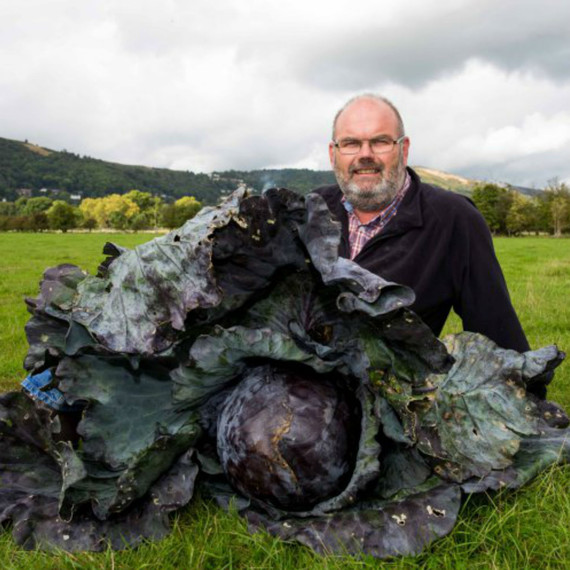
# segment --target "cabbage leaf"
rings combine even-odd
[[[261,527],[286,540],[296,540],[319,552],[366,553],[379,557],[414,554],[454,527],[463,494],[522,485],[548,466],[570,459],[568,416],[555,404],[538,400],[525,391],[542,374],[556,367],[565,356],[554,346],[522,354],[501,349],[483,336],[465,332],[440,341],[410,308],[415,296],[409,288],[391,283],[338,256],[341,229],[318,194],[304,198],[286,189],[273,189],[261,196],[249,196],[240,189],[218,207],[205,209],[179,229],[131,250],[108,243],[104,251],[108,256],[94,277],[69,264],[46,270],[37,299],[27,299],[31,317],[25,329],[30,347],[24,365],[31,374],[50,371],[50,389],[59,389],[68,404],[81,408],[77,442],[62,440],[59,416],[20,392],[0,396],[0,522],[11,522],[14,539],[27,548],[79,550],[135,545],[145,538],[158,539],[168,532],[168,514],[191,501],[197,474],[203,489],[224,506],[234,503],[253,529]],[[349,389],[359,411],[351,441],[356,442],[349,476],[343,479],[342,490],[293,511],[257,497],[244,496],[230,486],[215,445],[225,405],[251,372],[275,370],[301,371]],[[258,421],[261,437],[268,437],[270,422]],[[260,414],[276,409],[259,402]]]

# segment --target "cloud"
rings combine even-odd
[[[400,107],[412,139],[412,163],[474,175],[491,172],[516,184],[534,180],[539,185],[556,175],[570,178],[566,132],[570,82],[568,62],[569,3],[543,1],[441,0],[436,4],[415,0],[395,4],[364,0],[355,5],[318,1],[269,2],[265,0],[232,1],[133,0],[89,2],[70,0],[5,0],[0,7],[0,136],[29,140],[57,150],[64,149],[108,160],[199,171],[291,166],[329,169],[327,147],[333,115],[346,99],[360,91],[381,91]]]
[[[567,148],[570,143],[570,113],[559,113],[551,117],[545,117],[539,113],[534,113],[524,119],[520,126],[510,125],[488,131],[488,132],[463,138],[452,151],[457,155],[456,163],[459,167],[465,166],[466,157],[479,162],[485,161],[490,163],[499,164],[520,158],[526,159],[530,156],[556,151],[562,148]],[[461,160],[465,164],[460,164]]]
[[[339,29],[333,41],[324,42],[319,36],[308,51],[308,57],[298,59],[297,71],[305,81],[310,81],[324,89],[364,89],[372,81],[381,82],[390,81],[417,88],[432,80],[457,71],[469,59],[482,59],[507,71],[526,70],[558,80],[570,79],[570,47],[569,40],[570,4],[553,0],[538,1],[534,0],[474,0],[468,1],[431,3],[405,2],[398,13],[387,17],[383,12],[383,3],[364,11],[360,25]]]
[[[411,163],[435,167],[468,176],[496,179],[523,185],[544,185],[551,177],[570,178],[570,114],[566,103],[570,98],[570,82],[562,84],[547,78],[538,79],[530,72],[506,72],[491,64],[476,60],[466,62],[460,71],[443,79],[431,82],[419,90],[394,85],[387,90],[399,103],[411,140]]]

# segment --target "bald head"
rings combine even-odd
[[[359,107],[363,106],[377,106],[392,114],[396,123],[396,137],[399,138],[405,134],[403,121],[397,108],[387,98],[371,93],[365,93],[354,97],[347,101],[339,110],[334,117],[332,131],[332,139],[336,141],[337,125],[343,114],[351,107],[355,106]]]

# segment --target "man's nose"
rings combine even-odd
[[[360,156],[373,156],[374,154],[372,151],[371,144],[370,146],[370,141],[366,140],[362,140],[360,148],[358,154]]]

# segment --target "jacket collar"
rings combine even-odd
[[[411,184],[402,201],[399,207],[396,215],[386,226],[383,231],[379,234],[379,238],[389,237],[405,233],[411,229],[423,226],[423,220],[420,190],[420,178],[411,168],[407,167],[407,170],[411,178]]]

